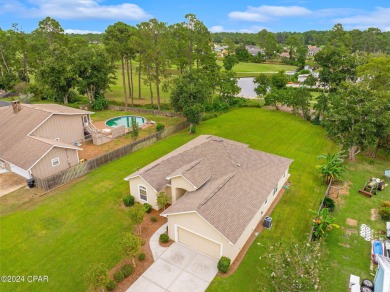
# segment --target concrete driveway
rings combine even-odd
[[[174,242],[144,273],[127,291],[155,292],[164,291],[176,292],[189,291],[194,292],[201,291],[205,291],[218,271],[217,268],[217,260],[197,252],[178,243]]]
[[[26,187],[26,180],[23,178],[11,172],[6,172],[4,173],[0,173],[0,197],[16,190],[22,187]]]

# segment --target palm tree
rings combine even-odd
[[[316,166],[317,170],[317,172],[321,175],[323,179],[326,184],[329,184],[330,180],[336,180],[340,179],[345,172],[346,170],[346,166],[342,163],[344,163],[344,159],[345,155],[343,150],[339,152],[334,154],[322,154],[316,157],[319,159],[325,159],[326,161],[324,164]]]

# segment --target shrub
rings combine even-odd
[[[141,246],[145,245],[146,242],[145,239],[144,240],[141,236],[140,238]]]
[[[390,220],[390,201],[382,201],[380,204],[379,214],[383,220]]]
[[[146,253],[140,253],[138,256],[138,260],[141,261],[145,260],[146,255],[144,254]]]
[[[113,278],[114,276],[115,281],[118,282],[122,282],[124,280],[125,276],[123,272],[124,271],[119,270],[115,272]]]
[[[229,258],[222,256],[218,263],[218,270],[222,273],[226,273],[229,269],[231,261],[230,258]]]
[[[133,272],[134,268],[129,264],[127,264],[123,266],[122,265],[121,270],[124,275],[124,277],[126,277],[130,276]]]
[[[144,206],[143,207],[146,213],[150,213],[152,210],[152,206],[150,204],[146,203],[142,205]]]
[[[165,243],[167,243],[169,241],[169,237],[166,233],[162,233],[164,234],[161,234],[159,238],[160,242]]]
[[[335,203],[333,199],[329,197],[325,197],[324,201],[323,202],[323,207],[328,208],[330,212],[333,212],[335,208]]]
[[[134,197],[131,195],[129,195],[123,198],[123,202],[125,206],[129,207],[133,205],[134,205]]]
[[[108,291],[112,291],[116,288],[116,284],[113,280],[109,280],[106,285],[106,290]]]
[[[107,98],[106,100],[104,96],[97,95],[95,101],[92,102],[91,107],[94,110],[100,110],[107,109],[109,104],[108,103]]]
[[[156,216],[151,216],[150,220],[153,222],[157,222],[158,220]]]
[[[157,123],[156,128],[156,132],[158,132],[164,130],[165,126],[165,125],[161,123]]]
[[[195,134],[196,132],[196,128],[193,124],[192,128],[191,126],[189,132],[191,134]]]
[[[390,207],[390,201],[382,201],[381,203],[381,207]]]

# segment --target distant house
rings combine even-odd
[[[316,46],[312,46],[308,45],[308,51],[307,55],[309,56],[313,56],[321,50],[321,48]]]
[[[219,260],[220,256],[228,256],[233,262],[249,238],[254,235],[254,230],[261,221],[288,179],[291,159],[251,149],[245,144],[210,135],[203,135],[196,138],[125,178],[129,182],[130,192],[138,203],[150,203],[154,209],[159,209],[156,196],[163,192],[171,199],[171,206],[160,215],[168,218],[168,233],[170,238],[180,243]]]
[[[218,57],[223,57],[227,55],[228,55],[228,46],[219,46],[214,44],[214,51]]]
[[[248,53],[252,55],[252,56],[256,56],[259,54],[257,53],[265,54],[264,50],[254,45],[248,45],[244,47],[247,49]]]
[[[82,149],[78,146],[85,138],[84,126],[90,122],[90,115],[92,112],[72,108],[55,104],[20,104],[17,100],[10,106],[0,107],[0,135],[1,139],[0,148],[0,170],[13,172],[27,179],[36,178],[44,178],[75,165],[79,163],[78,151]]]
[[[306,80],[310,74],[302,74],[298,75],[298,82],[302,83],[302,82],[306,81]]]
[[[279,54],[279,57],[282,58],[290,58],[290,54],[287,52],[283,52]]]

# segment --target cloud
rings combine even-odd
[[[64,33],[67,34],[100,34],[103,32],[90,30],[72,29],[64,29]]]
[[[263,6],[256,7],[248,6],[246,11],[234,11],[229,13],[229,18],[235,20],[257,22],[265,22],[270,20],[274,18],[284,17],[301,16],[310,15],[312,12],[308,9],[304,7],[298,6],[275,6],[261,5]]]
[[[390,8],[376,7],[375,11],[369,12],[366,14],[361,14],[349,17],[341,18],[337,18],[332,21],[335,23],[341,23],[346,25],[351,28],[364,29],[371,27],[375,27],[385,31],[388,31],[390,28],[390,18],[389,16],[390,12]]]
[[[150,18],[152,17],[141,8],[137,4],[125,3],[114,5],[104,5],[105,1],[95,0],[29,0],[28,4],[17,1],[11,5],[0,5],[0,10],[3,9],[8,12],[18,13],[19,15],[27,18],[32,17],[45,17],[49,15],[50,17],[62,19],[89,19],[112,20],[142,20]]]
[[[217,25],[215,26],[213,26],[209,28],[209,31],[213,33],[219,32],[223,32],[225,31],[223,26]]]
[[[222,32],[233,32],[252,33],[256,33],[262,30],[262,29],[266,29],[269,31],[271,31],[267,28],[262,26],[251,26],[247,28],[241,29],[227,29],[224,27],[220,25],[216,25],[209,28],[209,31],[213,33]]]

